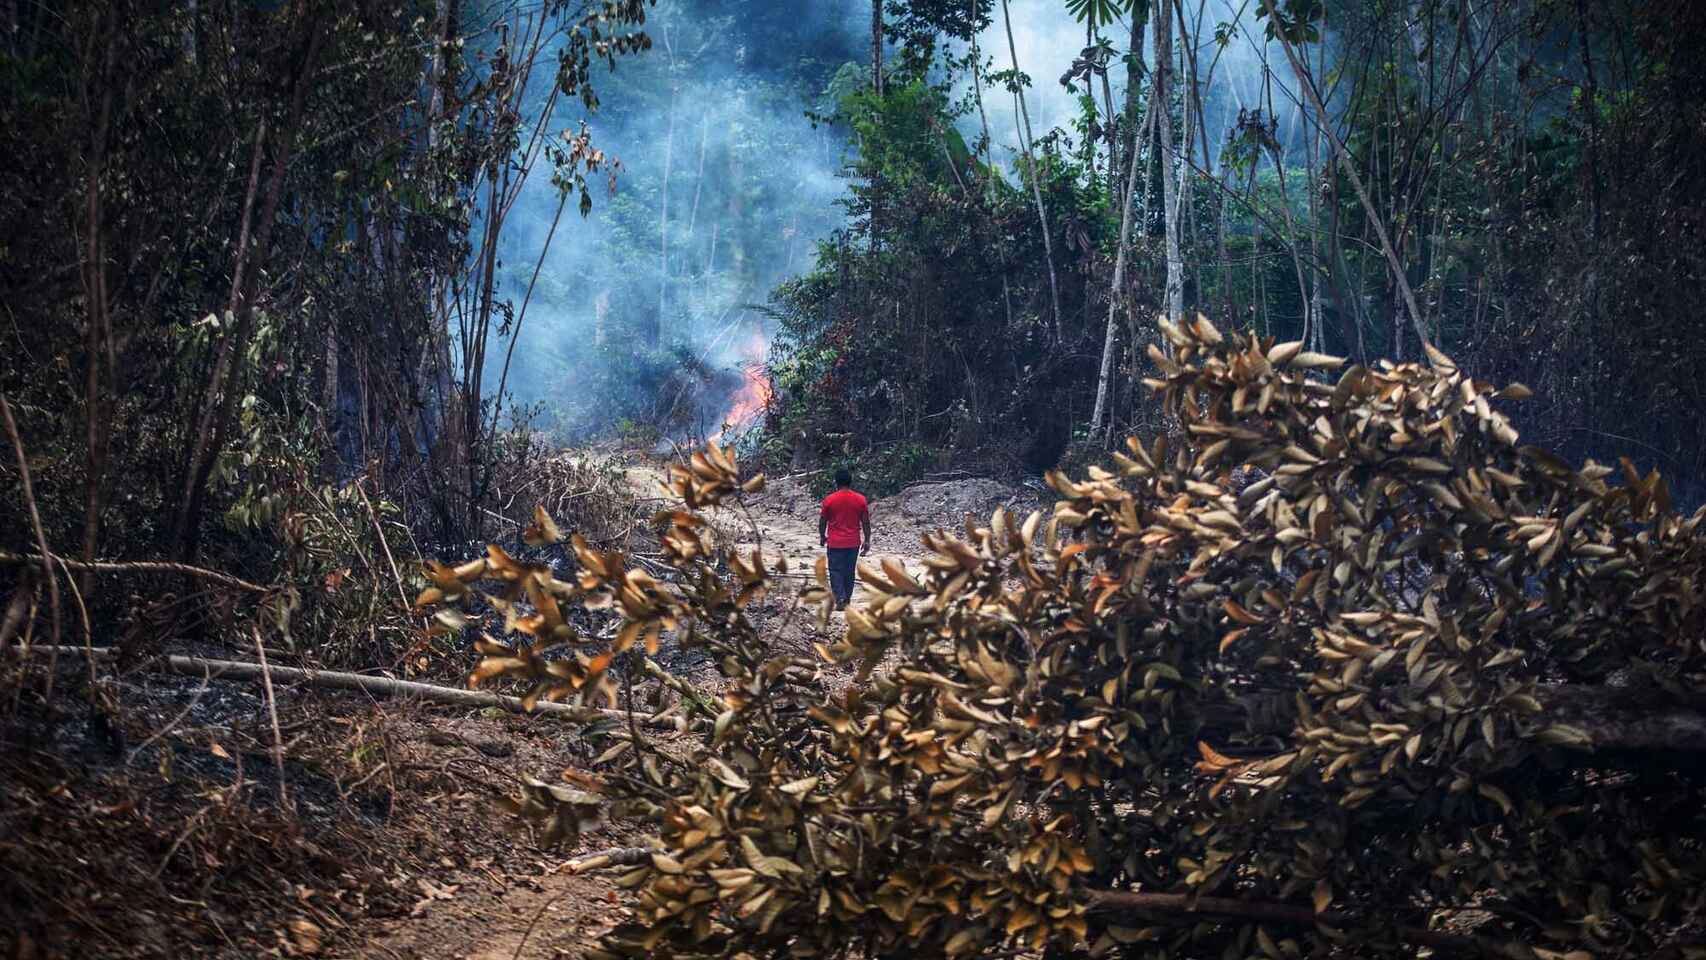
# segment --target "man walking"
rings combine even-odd
[[[836,609],[844,609],[852,596],[858,556],[869,549],[871,537],[869,510],[866,498],[852,489],[850,472],[842,467],[835,474],[836,490],[824,499],[821,506],[819,527],[820,545],[827,548],[828,569]]]

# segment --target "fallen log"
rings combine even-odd
[[[386,696],[409,696],[436,703],[473,708],[497,707],[515,712],[559,716],[576,722],[589,723],[610,720],[626,720],[627,712],[620,710],[538,701],[530,712],[519,698],[486,691],[446,687],[432,684],[352,673],[274,666],[242,661],[219,660],[179,655],[164,655],[142,663],[167,672],[199,678],[261,682],[269,672],[274,682],[297,682],[320,688],[351,690]],[[26,652],[72,656],[112,657],[118,652],[113,648],[33,645]],[[667,721],[653,723],[649,717],[636,716],[637,721],[653,726],[675,729],[674,724]],[[8,650],[15,655],[25,652],[25,648],[13,647]]]
[[[1089,895],[1091,911],[1104,914],[1131,912],[1156,916],[1189,915],[1303,927],[1322,926],[1351,930],[1367,922],[1329,909],[1318,911],[1302,905],[1178,893],[1113,890],[1090,890]],[[1528,944],[1502,941],[1471,933],[1460,933],[1389,922],[1384,927],[1395,940],[1430,949],[1435,956],[1477,957],[1489,960],[1534,960],[1539,954]],[[1650,960],[1680,960],[1702,945],[1698,943],[1672,944],[1649,955]],[[1550,956],[1566,956],[1561,951]]]
[[[1318,925],[1343,928],[1357,926],[1348,918],[1330,911],[1316,912],[1307,907],[1286,904],[1174,893],[1099,890],[1091,892],[1092,909],[1102,913],[1130,911],[1158,915],[1196,915],[1306,927]],[[1392,924],[1387,931],[1399,941],[1430,948],[1436,955],[1495,958],[1502,960],[1532,960],[1534,953],[1523,945],[1505,943],[1477,936]]]
[[[271,593],[277,588],[252,583],[229,574],[181,563],[158,561],[83,561],[55,555],[51,560],[71,570],[96,573],[176,574],[198,578],[248,592],[263,594]],[[21,555],[0,551],[0,565],[10,566],[27,565],[40,565],[42,561],[39,555]]]
[[[1667,702],[1654,695],[1647,704],[1623,691],[1542,684],[1536,691],[1539,700],[1559,721],[1571,723],[1588,735],[1590,742],[1573,746],[1576,751],[1614,753],[1706,753],[1706,714],[1691,701]],[[519,698],[489,692],[349,673],[269,666],[273,678],[325,688],[355,690],[386,696],[414,696],[433,702],[474,708],[497,707],[519,713],[529,713]],[[186,676],[261,682],[264,668],[257,663],[172,655],[154,659],[160,669]],[[531,712],[557,716],[583,723],[627,718],[626,711],[538,701]],[[1235,709],[1224,705],[1209,709],[1207,732],[1235,736],[1245,728],[1245,718]],[[35,645],[29,651],[66,656],[110,657],[117,652],[111,648]],[[681,693],[684,687],[699,696],[684,695],[690,707],[710,714],[714,706],[703,693],[675,677],[681,685],[667,684]],[[675,729],[674,723],[637,715],[639,721],[655,728]],[[659,668],[654,674],[671,675]]]

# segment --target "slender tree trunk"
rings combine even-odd
[[[1105,64],[1101,74],[1104,99],[1104,112],[1106,119],[1104,134],[1107,146],[1108,168],[1108,186],[1110,203],[1119,203],[1123,199],[1119,189],[1121,165],[1118,146],[1118,116],[1115,112],[1111,92],[1111,85]]]
[[[978,37],[981,31],[977,22],[977,0],[968,0],[969,16],[972,31],[971,46],[972,68],[975,92],[983,136],[980,152],[984,155],[986,196],[988,202],[992,205],[995,198],[995,179],[993,167],[992,142],[982,90],[981,73],[981,56],[978,45]]]
[[[1584,73],[1584,84],[1581,101],[1589,129],[1584,151],[1588,176],[1590,205],[1589,238],[1597,252],[1602,214],[1601,186],[1598,157],[1599,131],[1598,91],[1587,25],[1587,10],[1584,0],[1576,0],[1575,4],[1581,61]]]
[[[1198,0],[1194,21],[1186,17],[1183,0],[1174,0],[1174,12],[1178,19],[1178,34],[1182,47],[1180,60],[1185,72],[1185,87],[1181,102],[1185,126],[1179,170],[1179,193],[1183,223],[1189,226],[1194,255],[1192,260],[1194,280],[1192,295],[1193,305],[1205,303],[1204,260],[1200,253],[1204,246],[1201,239],[1202,218],[1196,192],[1190,188],[1199,170],[1205,177],[1212,168],[1205,112],[1203,108],[1198,71],[1198,43],[1206,0]],[[1202,147],[1202,163],[1200,169],[1193,164],[1194,145],[1200,142]],[[1212,83],[1213,71],[1212,67],[1208,79]]]
[[[883,14],[883,0],[871,0],[871,79],[873,92],[880,96],[884,94],[883,65],[884,25]]]
[[[1143,47],[1148,11],[1148,3],[1134,3],[1131,12],[1130,49],[1126,67],[1127,86],[1124,95],[1123,149],[1127,158],[1136,151],[1139,137],[1138,122],[1138,99],[1144,68]],[[1146,118],[1144,122],[1146,126],[1150,121]]]
[[[1183,316],[1183,263],[1180,239],[1179,161],[1174,143],[1170,107],[1172,91],[1171,80],[1173,71],[1172,10],[1170,0],[1161,0],[1155,20],[1155,52],[1154,85],[1161,155],[1163,159],[1162,176],[1166,257],[1166,274],[1165,301],[1169,319],[1177,324]]]
[[[1112,376],[1117,339],[1117,312],[1119,304],[1124,300],[1124,275],[1129,246],[1132,215],[1132,205],[1129,201],[1136,191],[1138,166],[1137,151],[1133,150],[1128,158],[1125,189],[1121,195],[1128,201],[1122,204],[1121,224],[1112,283],[1108,300],[1108,310],[1095,404],[1093,409],[1091,437],[1095,437],[1102,431],[1108,410],[1109,388]],[[1155,115],[1151,109],[1150,118]]]
[[[1316,352],[1325,352],[1323,278],[1325,274],[1322,264],[1320,203],[1324,170],[1322,164],[1322,146],[1325,137],[1318,126],[1309,146],[1308,181],[1310,185],[1309,208],[1311,227],[1311,252],[1312,286],[1311,312],[1317,332]],[[1320,43],[1316,74],[1324,76],[1326,72],[1326,43]],[[1327,27],[1325,10],[1321,28],[1324,36]],[[1348,352],[1351,346],[1347,343],[1345,348]]]
[[[1288,180],[1285,167],[1285,153],[1276,138],[1270,138],[1268,144],[1270,156],[1275,166],[1282,212],[1287,234],[1284,242],[1292,263],[1299,292],[1299,302],[1304,314],[1301,340],[1306,344],[1311,343],[1312,326],[1310,310],[1310,296],[1299,251],[1299,236],[1289,198]],[[1271,73],[1264,62],[1263,69],[1264,91],[1267,113],[1271,123],[1277,124],[1273,98]]]
[[[696,227],[697,213],[699,208],[704,178],[704,166],[707,149],[709,121],[708,112],[702,121],[701,141],[698,153],[694,193],[686,235],[684,249],[691,249]]]
[[[1276,35],[1306,99],[1316,112],[1317,121],[1328,137],[1342,169],[1349,180],[1378,238],[1411,321],[1423,344],[1431,343],[1431,339],[1415,297],[1406,277],[1403,263],[1394,247],[1381,217],[1375,207],[1345,145],[1330,125],[1331,120],[1306,68],[1289,40],[1281,30]]]
[[[883,67],[882,63],[883,55],[884,27],[882,6],[883,0],[871,0],[871,90],[876,97],[880,98],[884,95]],[[880,248],[883,229],[883,184],[879,175],[874,171],[870,181],[869,233],[870,245],[873,252]]]
[[[186,0],[184,7],[185,11],[186,23],[180,36],[180,48],[186,61],[192,65],[196,64],[198,56],[196,31],[199,11],[199,5],[198,0]]]
[[[1046,207],[1040,185],[1041,175],[1040,161],[1033,153],[1033,138],[1023,88],[1015,81],[1015,97],[1022,121],[1021,140],[1043,236],[1045,256],[1050,285],[1052,312],[1051,316],[1053,329],[1057,340],[1062,337],[1060,300],[1057,275],[1052,249],[1052,240]],[[1002,0],[1005,25],[1013,71],[1019,72],[1008,0]]]
[[[439,468],[438,460],[448,425],[452,395],[448,295],[449,282],[447,266],[439,263],[419,282],[430,310],[428,335],[420,353],[419,379],[424,397],[416,412],[426,456]],[[435,0],[432,53],[424,79],[428,106],[425,119],[428,154],[436,156],[440,142],[440,124],[444,121],[445,103],[452,83],[449,56],[457,31],[457,9],[452,0]],[[338,348],[335,319],[330,320],[326,340],[326,382],[325,413],[328,436],[333,437],[334,453],[330,469],[335,472],[338,468],[336,448],[338,387]]]
[[[671,78],[671,87],[660,194],[660,260],[658,316],[652,346],[657,346],[663,339],[663,327],[667,316],[669,287],[668,228],[670,180],[673,158],[673,145],[679,84],[675,80],[673,47],[669,30],[666,26],[663,31],[664,44],[668,55],[668,68]]]
[[[113,67],[121,21],[115,16],[110,24],[99,21],[106,29],[105,47],[99,71],[92,79],[99,91],[99,106],[93,119],[90,157],[86,180],[85,296],[86,350],[85,408],[87,457],[83,561],[92,562],[98,549],[102,495],[111,427],[109,406],[102,394],[100,372],[104,362],[110,358],[111,338],[101,182],[113,107]],[[82,578],[81,591],[89,596],[91,584],[87,573]],[[108,363],[109,375],[117,372]]]
[[[968,15],[972,31],[971,44],[973,79],[982,132],[980,150],[984,158],[984,179],[986,203],[993,215],[996,194],[996,178],[992,153],[993,145],[982,91],[981,70],[981,54],[977,42],[982,29],[977,22],[977,0],[968,0]],[[1009,281],[1007,276],[1005,255],[1003,251],[1001,269],[1005,325],[1003,331],[1013,330],[1013,315]]]
[[[330,467],[335,471],[338,461],[337,436],[339,424],[339,347],[335,319],[329,317],[326,324],[321,396],[322,418],[323,426],[332,444]]]

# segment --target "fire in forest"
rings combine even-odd
[[[756,424],[768,407],[773,394],[772,386],[766,367],[767,342],[761,333],[754,332],[745,339],[740,348],[742,382],[731,398],[730,405],[721,418],[724,437],[744,432]]]

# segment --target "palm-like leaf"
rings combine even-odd
[[[1097,30],[1106,25],[1114,22],[1119,17],[1129,13],[1138,5],[1146,0],[1066,0],[1066,9],[1078,22],[1087,22],[1091,30]]]

